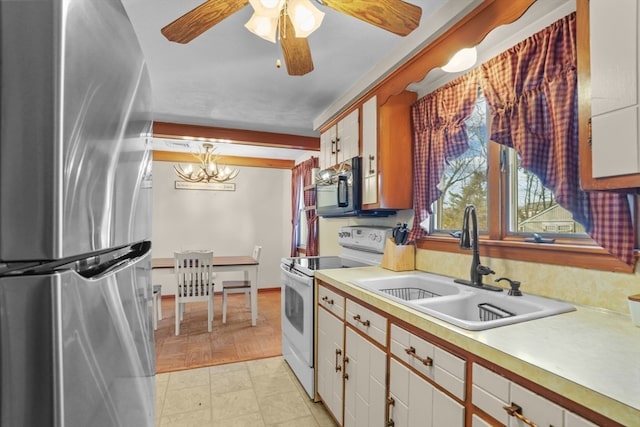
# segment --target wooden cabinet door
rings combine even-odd
[[[377,134],[377,98],[374,96],[363,104],[362,111],[362,177],[363,181],[362,204],[375,204],[378,200],[378,187],[377,183],[378,169]]]
[[[325,405],[339,423],[342,424],[343,418],[343,379],[344,367],[343,363],[344,353],[344,323],[321,307],[318,307],[317,346],[317,359],[318,363],[317,370],[317,390]]]
[[[336,164],[337,159],[336,154],[336,133],[337,127],[333,126],[329,129],[320,135],[320,146],[319,167],[322,171],[322,169],[326,169]]]
[[[345,372],[344,427],[383,427],[387,424],[385,419],[386,375],[386,353],[355,331],[350,326],[346,328],[345,348],[346,348]]]
[[[337,164],[359,155],[359,110],[356,109],[339,122],[337,126],[337,142],[336,146],[337,156]]]
[[[389,405],[389,421],[393,421],[394,427],[432,426],[431,422],[433,410],[433,399],[434,387],[425,380],[393,358],[390,361],[390,373],[389,394],[394,403]]]
[[[638,98],[638,0],[618,0],[614,2],[603,0],[591,0],[589,4],[590,30],[592,137],[592,170],[594,178],[630,174],[640,172],[640,165],[638,137],[638,124],[640,120]]]
[[[623,0],[612,2],[605,0],[577,0],[579,110],[580,130],[580,163],[581,185],[584,190],[602,190],[640,187],[640,64],[640,42],[637,35],[640,28],[640,0]]]

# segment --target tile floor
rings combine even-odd
[[[208,426],[245,427],[322,427],[337,426],[321,403],[314,403],[307,395],[282,357],[268,358],[161,374],[156,375],[157,394],[156,413],[156,426],[203,427]]]

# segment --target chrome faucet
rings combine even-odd
[[[476,210],[474,205],[467,205],[464,212],[462,228],[460,235],[459,248],[467,250],[472,249],[473,253],[472,262],[470,270],[470,280],[455,279],[455,282],[466,285],[494,291],[503,291],[500,287],[489,285],[483,283],[483,276],[496,273],[492,269],[487,266],[482,265],[480,261],[478,239],[478,231]],[[471,233],[470,220],[473,231],[473,236]]]

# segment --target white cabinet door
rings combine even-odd
[[[640,76],[638,61],[640,57],[640,44],[638,40],[638,32],[640,28],[640,9],[638,0],[591,0],[589,3],[591,78],[592,140],[592,176],[597,177],[605,177],[631,174],[640,172],[640,148],[639,137],[640,113],[639,96]]]
[[[346,352],[345,367],[346,379],[345,377],[344,427],[384,427],[386,423],[385,417],[386,375],[386,353],[354,331],[351,327],[347,327],[345,346]]]
[[[375,96],[363,104],[362,111],[362,175],[363,181],[362,204],[375,204],[378,200],[378,194],[377,177],[378,173],[377,132],[378,121],[377,114],[377,99]]]
[[[359,110],[356,109],[339,122],[337,126],[337,142],[336,146],[337,156],[337,164],[359,155]]]
[[[336,134],[337,128],[335,125],[320,135],[320,146],[319,167],[321,170],[326,169],[336,164]]]
[[[451,427],[463,427],[465,422],[465,410],[463,405],[436,388],[426,380],[393,358],[390,361],[390,377],[389,394],[394,401],[390,408],[389,418],[393,423],[394,427],[413,427],[417,426],[432,427],[446,426]]]
[[[393,422],[394,427],[432,426],[431,422],[433,410],[433,398],[434,388],[433,386],[393,358],[390,361],[390,375],[389,394],[394,399],[394,403],[390,407],[389,420]]]
[[[317,353],[318,366],[317,367],[317,391],[328,409],[339,423],[342,424],[343,392],[343,376],[344,368],[343,364],[344,352],[343,344],[344,334],[344,322],[330,314],[324,308],[318,307],[318,325],[317,329],[318,333],[317,342],[318,346]]]

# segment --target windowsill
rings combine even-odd
[[[496,240],[480,239],[479,244],[480,256],[550,264],[607,271],[633,273],[635,267],[627,265],[620,260],[612,256],[603,249],[597,246],[573,244],[559,244],[532,243],[510,240]],[[417,240],[417,247],[420,249],[459,253],[467,253],[471,252],[459,249],[459,240],[449,237],[429,236]],[[636,261],[639,256],[636,252]]]

